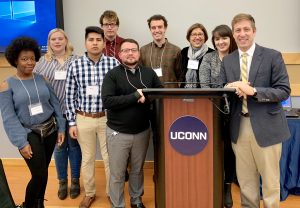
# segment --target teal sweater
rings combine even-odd
[[[9,85],[9,89],[0,93],[0,107],[5,131],[12,144],[16,146],[21,149],[28,144],[27,135],[31,130],[24,127],[42,123],[52,116],[52,115],[56,118],[60,132],[65,133],[65,120],[62,115],[59,102],[52,88],[49,83],[45,81],[41,75],[35,75],[35,79],[38,91],[38,94],[33,79],[23,80],[22,81],[30,95],[30,100],[26,91],[21,82],[21,81],[11,76],[7,81]],[[30,101],[34,104],[39,102],[38,95],[43,108],[43,113],[37,115],[31,116],[29,110]]]

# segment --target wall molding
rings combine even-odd
[[[0,68],[4,68],[11,67],[10,64],[9,64],[4,56],[5,55],[0,55]]]
[[[282,53],[282,55],[286,65],[296,65],[300,65],[300,58],[300,53]],[[1,54],[0,57],[0,69],[8,69],[5,71],[12,69],[12,68],[8,62],[6,60],[3,54]],[[291,93],[292,96],[300,96],[300,84],[293,83],[291,83],[292,92]],[[298,73],[298,69],[300,69],[300,66],[299,67],[297,66],[297,77],[300,76],[300,70]],[[0,80],[2,80],[1,78],[0,76]],[[296,82],[298,83],[298,81]]]
[[[299,64],[300,64],[300,53],[282,53],[283,57],[284,60],[286,65]]]
[[[300,96],[300,84],[291,84],[291,90],[292,88],[291,95],[292,96]]]
[[[300,53],[282,53],[284,61],[286,62],[284,63],[288,65],[291,64],[300,64]],[[3,67],[10,67],[10,65],[6,60],[4,56],[5,55],[0,55],[0,68]]]

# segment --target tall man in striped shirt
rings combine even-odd
[[[70,127],[69,133],[72,138],[77,138],[82,152],[82,170],[83,182],[85,190],[85,196],[78,207],[82,208],[86,208],[90,207],[96,196],[95,176],[95,169],[94,169],[96,153],[96,139],[99,139],[101,154],[104,162],[106,178],[106,193],[109,198],[109,171],[108,156],[106,144],[105,127],[106,129],[106,118],[101,99],[101,87],[105,74],[111,69],[119,65],[117,59],[103,55],[102,51],[105,44],[104,37],[104,33],[102,29],[98,27],[91,26],[86,28],[85,33],[85,45],[87,51],[85,55],[71,63],[67,74],[66,87],[66,97],[67,117]]]

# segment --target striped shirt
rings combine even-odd
[[[65,81],[67,80],[60,79],[62,80],[55,79],[55,71],[67,71],[68,68],[70,63],[74,60],[78,58],[78,56],[72,55],[64,62],[63,66],[56,60],[58,59],[52,59],[49,61],[46,60],[44,56],[43,55],[37,63],[34,69],[34,72],[42,75],[48,79],[54,90],[59,100],[61,108],[63,114],[66,114],[65,97]]]
[[[67,75],[66,84],[66,96],[67,118],[70,126],[75,125],[76,123],[76,109],[83,112],[94,113],[104,111],[101,98],[101,88],[103,81],[104,77],[108,71],[115,67],[119,65],[119,63],[117,59],[103,55],[101,57],[99,61],[95,63],[85,55],[73,61],[72,61],[69,67]],[[96,95],[90,95],[87,88],[94,86],[98,91]]]

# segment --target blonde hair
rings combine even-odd
[[[63,34],[66,40],[66,45],[65,49],[64,60],[65,60],[71,55],[73,51],[73,47],[70,43],[68,38],[66,34],[63,30],[59,28],[55,28],[50,31],[48,35],[47,46],[48,49],[46,55],[45,53],[45,58],[47,61],[51,61],[54,55],[54,53],[51,47],[50,46],[50,39],[53,33],[54,34],[55,32],[59,32]]]

